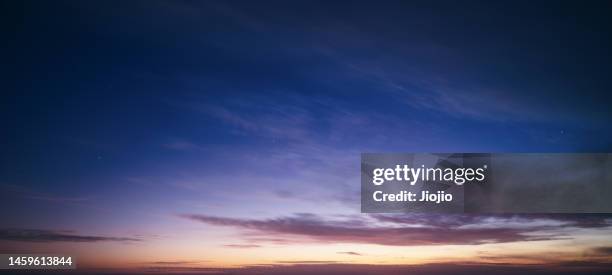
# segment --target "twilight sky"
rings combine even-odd
[[[323,264],[424,264],[468,262],[495,264],[548,264],[582,263],[589,267],[612,262],[612,215],[368,215],[359,213],[359,153],[364,152],[610,152],[612,148],[612,77],[612,27],[610,2],[510,1],[502,3],[454,1],[13,1],[2,3],[3,73],[6,79],[0,103],[4,131],[0,138],[0,252],[60,252],[79,255],[79,265],[95,268],[207,268],[314,263]]]

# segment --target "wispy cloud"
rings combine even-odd
[[[53,194],[44,192],[40,192],[24,186],[9,184],[0,184],[0,189],[9,192],[26,199],[58,203],[69,204],[82,204],[87,202],[91,199],[84,197],[77,197],[79,196],[72,197],[64,196],[60,196]]]
[[[340,263],[337,261],[279,261],[276,263],[285,264],[323,264]]]
[[[587,251],[587,253],[589,256],[593,256],[612,257],[612,246],[602,246],[600,247],[596,247],[591,249]]]
[[[281,106],[270,104],[263,112],[260,107],[250,106],[242,106],[242,113],[232,111],[229,107],[209,106],[204,109],[205,112],[229,124],[246,133],[268,138],[273,138],[292,141],[304,141],[313,133],[310,129],[314,120],[313,114],[301,106]]]
[[[146,264],[157,265],[186,265],[202,263],[208,261],[155,261],[153,262],[149,262]]]
[[[123,242],[137,242],[142,240],[138,238],[126,237],[111,237],[107,236],[85,235],[74,234],[70,231],[58,231],[34,229],[0,229],[0,240],[27,242],[102,242],[106,241]]]
[[[409,216],[403,219],[395,219],[389,216],[379,215],[372,216],[375,221],[357,218],[345,220],[337,220],[325,219],[313,214],[297,214],[292,216],[261,220],[218,217],[203,215],[192,214],[182,216],[184,218],[216,226],[223,226],[239,228],[255,234],[282,236],[286,238],[292,238],[297,243],[306,241],[315,242],[348,243],[363,243],[396,246],[433,245],[446,245],[450,244],[459,245],[549,240],[556,240],[570,238],[566,233],[554,231],[563,225],[567,228],[579,228],[610,227],[604,217],[599,217],[599,222],[593,222],[593,217],[586,218],[562,216],[559,220],[546,216],[529,216],[521,218],[500,216],[493,218],[489,217],[458,215],[453,216],[433,215],[428,217],[417,215],[411,221]],[[524,226],[518,225],[518,221],[527,221]],[[494,226],[497,222],[507,226]]]
[[[180,151],[198,151],[203,150],[205,149],[201,146],[187,140],[179,139],[175,139],[171,141],[163,144],[163,148],[164,147],[168,149]]]
[[[232,248],[242,248],[246,249],[251,248],[256,248],[261,247],[260,245],[252,244],[227,244],[223,246],[225,247]]]
[[[337,254],[341,254],[353,256],[362,256],[362,254],[360,253],[355,252],[351,251],[345,251],[341,252],[337,252]]]

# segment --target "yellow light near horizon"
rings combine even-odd
[[[370,244],[351,244],[325,243],[313,240],[293,239],[294,243],[288,244],[279,244],[261,243],[259,247],[243,248],[229,247],[225,244],[239,244],[240,240],[228,233],[210,232],[203,237],[196,234],[180,234],[170,237],[130,243],[114,242],[70,243],[32,243],[27,246],[33,252],[43,252],[54,251],[76,255],[79,268],[144,268],[157,266],[155,262],[168,262],[168,265],[184,267],[209,267],[222,268],[241,267],[253,265],[273,265],[299,263],[334,263],[388,265],[413,265],[458,262],[528,264],[554,263],[563,260],[580,260],[591,247],[612,245],[608,229],[582,229],[572,231],[572,239],[562,240],[531,241],[470,245],[389,246]]]

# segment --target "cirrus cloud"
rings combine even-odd
[[[594,228],[611,227],[604,216],[596,216],[542,215],[510,216],[506,215],[490,216],[456,215],[405,215],[401,216],[383,215],[372,215],[359,219],[360,215],[350,219],[324,219],[319,216],[311,214],[295,214],[291,216],[267,219],[246,219],[210,216],[206,215],[188,214],[181,217],[191,220],[211,225],[237,228],[248,232],[247,236],[255,236],[270,235],[281,236],[297,243],[305,241],[331,243],[363,243],[396,246],[437,245],[471,245],[478,244],[567,239],[572,237],[563,232],[555,231],[561,227],[586,228]]]

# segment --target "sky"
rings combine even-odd
[[[610,2],[600,1],[585,3],[557,1],[448,1],[10,1],[2,3],[3,80],[0,114],[4,117],[0,145],[0,253],[65,253],[79,255],[79,266],[90,268],[126,268],[181,271],[214,268],[295,268],[314,263],[333,270],[350,265],[425,266],[454,264],[593,268],[608,267],[612,259],[612,215],[438,215],[360,214],[359,155],[364,152],[551,152],[608,152],[612,149],[611,68],[612,27]]]

